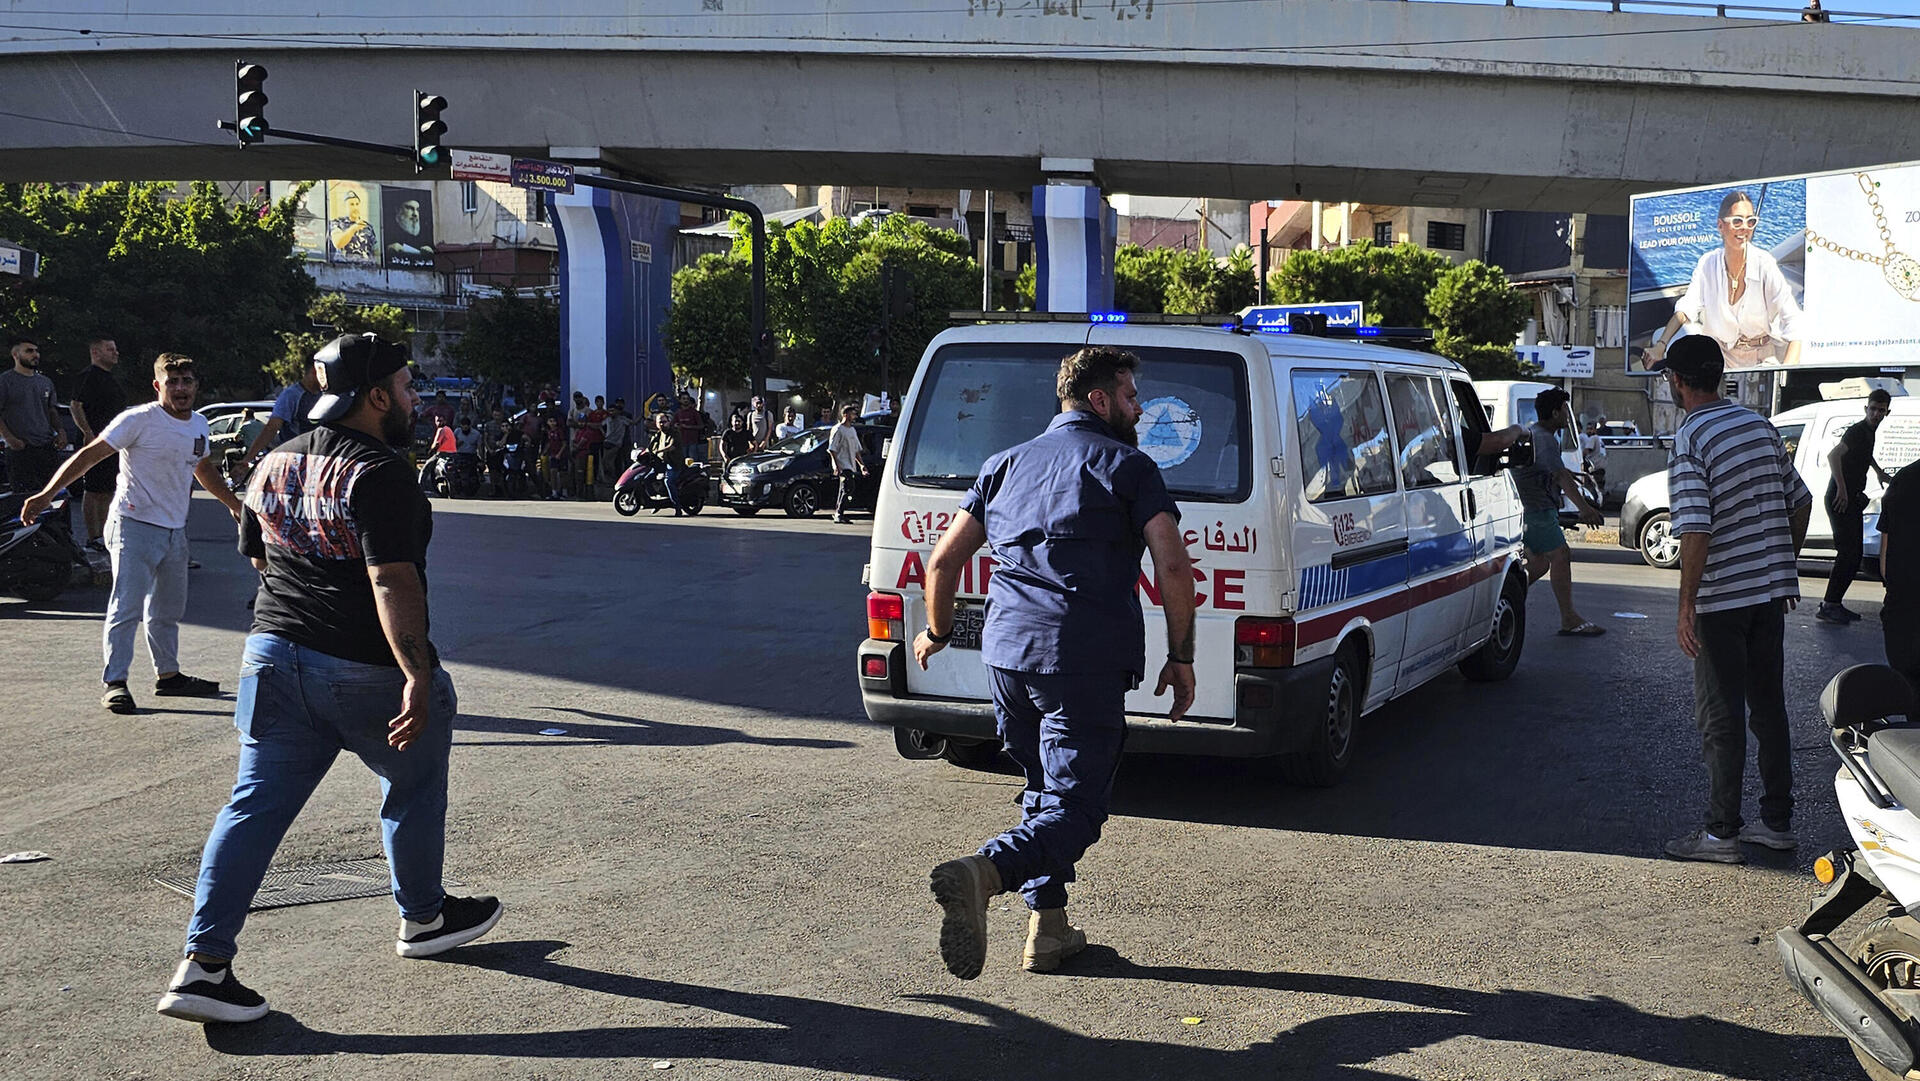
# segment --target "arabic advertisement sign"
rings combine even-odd
[[[452,149],[450,157],[452,178],[456,180],[490,181],[507,183],[512,181],[512,159],[509,155],[458,149]]]
[[[1591,378],[1595,373],[1595,360],[1596,350],[1590,346],[1558,346],[1537,345],[1516,347],[1514,351],[1517,358],[1523,362],[1532,364],[1540,368],[1541,374],[1555,378]]]
[[[1803,366],[1904,366],[1920,344],[1920,164],[1908,163],[1652,194],[1632,198],[1627,371],[1640,374],[1678,333],[1706,333],[1720,343],[1729,371],[1764,371]]]
[[[571,165],[537,159],[514,158],[512,164],[511,185],[537,191],[570,194],[574,191],[574,171]]]
[[[384,211],[384,265],[390,268],[407,269],[432,269],[434,265],[433,197],[431,189],[382,186],[381,201]]]
[[[1356,301],[1279,305],[1252,306],[1242,313],[1242,325],[1259,328],[1288,325],[1289,316],[1296,314],[1325,314],[1329,328],[1355,328],[1365,325],[1363,302]]]

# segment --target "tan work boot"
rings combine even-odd
[[[1082,951],[1087,945],[1087,938],[1082,929],[1069,925],[1064,908],[1034,910],[1030,916],[1029,926],[1022,966],[1025,971],[1043,973],[1057,970],[1062,961]]]
[[[989,899],[1003,890],[998,870],[987,857],[976,854],[945,862],[935,867],[930,874],[930,888],[944,911],[940,937],[940,952],[949,971],[958,978],[969,980],[979,976],[984,967],[986,952],[986,910]]]

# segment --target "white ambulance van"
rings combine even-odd
[[[1351,763],[1363,715],[1456,667],[1471,680],[1502,680],[1515,669],[1524,645],[1525,580],[1521,570],[1521,514],[1514,480],[1493,459],[1467,460],[1461,428],[1487,431],[1487,418],[1466,372],[1448,359],[1364,341],[1200,326],[1026,322],[953,328],[931,342],[913,381],[880,483],[867,579],[869,636],[858,648],[859,680],[868,717],[893,726],[902,755],[984,766],[1000,750],[979,639],[995,560],[984,547],[961,576],[952,643],[922,672],[912,660],[911,640],[927,623],[923,592],[929,556],[988,456],[1040,434],[1059,409],[1053,386],[1060,359],[1087,344],[1120,346],[1140,357],[1138,445],[1158,463],[1179,510],[1196,582],[1196,700],[1178,725],[1165,720],[1171,697],[1151,694],[1159,662],[1127,700],[1130,752],[1283,757],[1284,772],[1300,784],[1331,785]],[[1165,628],[1149,563],[1144,560],[1137,588],[1146,615],[1147,657],[1165,656]]]

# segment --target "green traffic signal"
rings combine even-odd
[[[236,61],[235,69],[236,89],[235,131],[238,141],[242,147],[264,140],[271,127],[263,113],[269,100],[263,89],[268,73],[264,66],[246,61]]]
[[[448,103],[444,97],[415,90],[412,97],[414,120],[414,166],[416,173],[440,164],[446,156],[441,144],[448,127],[440,118]]]

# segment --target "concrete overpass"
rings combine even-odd
[[[537,0],[422,0],[402,6],[376,0],[252,4],[213,0],[68,0],[59,14],[0,13],[0,179],[377,177],[411,175],[405,163],[282,142],[238,152],[213,121],[231,117],[231,61],[241,56],[269,66],[270,121],[284,127],[405,143],[408,92],[417,86],[449,97],[450,145],[593,157],[631,176],[686,186],[778,181],[1019,190],[1041,181],[1041,157],[1093,159],[1104,191],[1257,199],[1274,197],[1622,213],[1634,191],[1920,158],[1920,126],[1913,123],[1920,31],[1897,27],[1364,0],[658,0],[610,14],[557,14]]]

